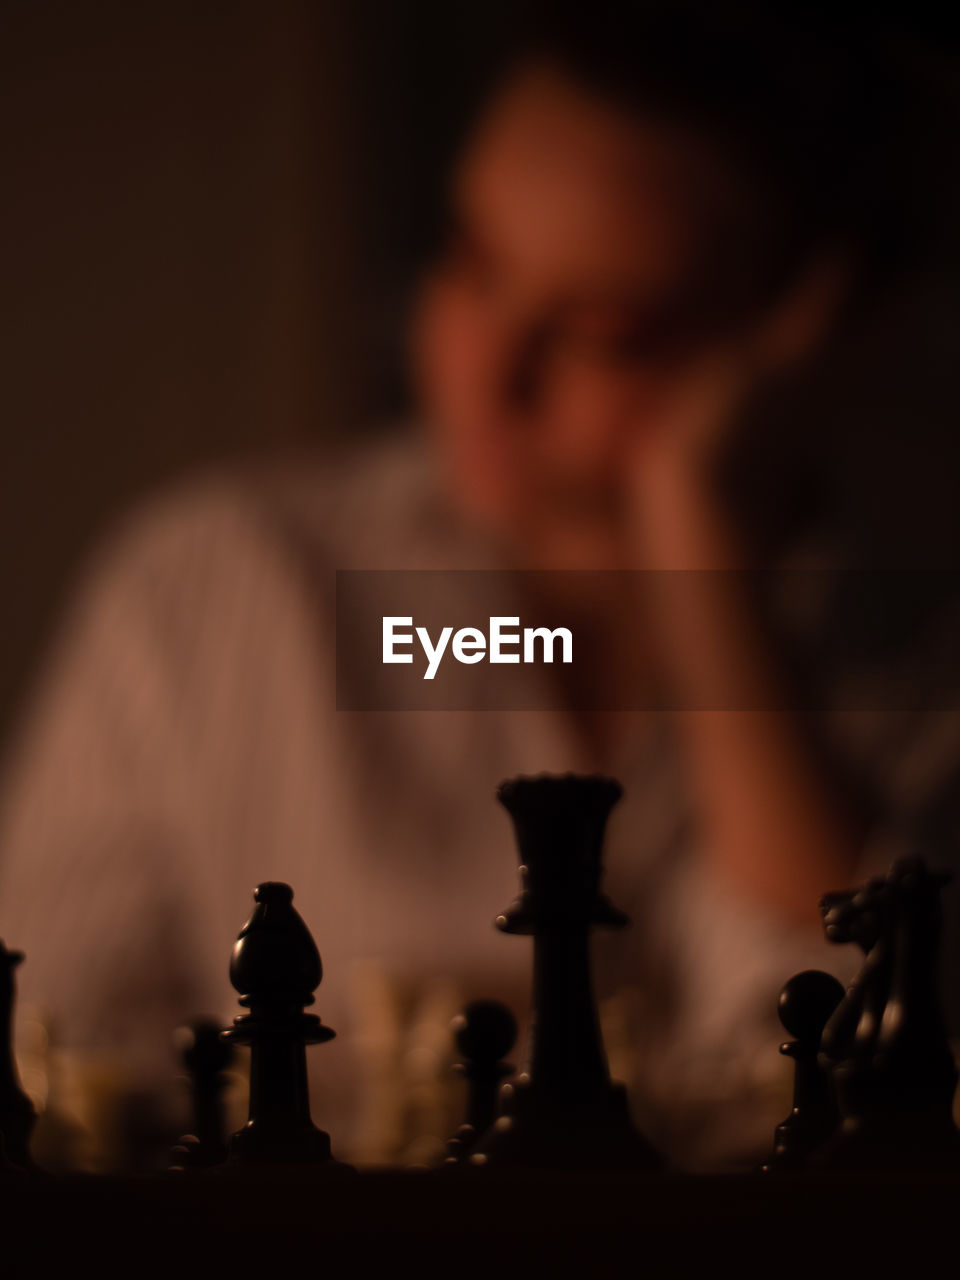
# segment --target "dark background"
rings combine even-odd
[[[14,713],[86,548],[137,495],[205,462],[363,430],[403,409],[401,326],[412,280],[433,239],[442,171],[514,8],[502,0],[449,4],[412,0],[164,0],[9,0],[0,7],[0,129],[3,328],[0,349],[2,491],[0,495],[0,733]],[[957,246],[954,240],[920,256],[877,306],[867,331],[833,358],[831,399],[838,417],[857,422],[837,460],[849,511],[866,545],[900,545],[908,530],[918,558],[953,561],[956,462]],[[956,34],[935,5],[891,3],[871,9],[870,23],[893,21],[957,101],[949,64]],[[951,200],[953,154],[929,177],[931,202]]]

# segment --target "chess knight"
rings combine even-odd
[[[930,871],[919,857],[897,860],[887,877],[874,879],[858,890],[829,894],[820,901],[824,931],[829,942],[857,944],[865,954],[863,965],[822,1032],[821,1061],[831,1074],[841,1117],[840,1129],[813,1162],[831,1168],[917,1167],[954,1166],[960,1161],[960,1137],[951,1116],[958,1075],[946,1034],[939,995],[939,958],[941,927],[940,891],[950,877]]]

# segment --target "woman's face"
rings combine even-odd
[[[414,330],[414,368],[423,404],[436,438],[451,492],[464,512],[494,533],[514,539],[547,534],[553,526],[583,527],[615,520],[623,441],[655,413],[660,391],[696,338],[695,323],[705,312],[698,302],[724,254],[718,251],[738,223],[740,194],[705,146],[655,120],[643,122],[598,99],[547,67],[526,69],[498,94],[461,159],[452,186],[453,233],[424,284]]]

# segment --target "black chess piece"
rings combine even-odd
[[[511,1011],[498,1001],[478,1000],[472,1002],[454,1020],[453,1029],[461,1060],[455,1068],[466,1080],[468,1087],[468,1102],[465,1121],[448,1144],[447,1163],[457,1163],[467,1157],[480,1137],[490,1129],[496,1119],[498,1094],[502,1082],[514,1072],[514,1067],[503,1060],[514,1046],[517,1036],[517,1023]]]
[[[236,1017],[232,1028],[222,1033],[224,1040],[251,1046],[249,1119],[232,1138],[229,1145],[231,1162],[260,1164],[337,1166],[331,1155],[329,1136],[313,1124],[310,1113],[305,1046],[330,1041],[336,1034],[315,1015],[304,1013],[323,977],[319,952],[304,922],[292,905],[293,890],[284,883],[266,882],[254,891],[256,907],[239,935],[232,954],[229,978],[240,994],[239,1003],[251,1012]]]
[[[834,943],[856,943],[864,952],[864,964],[825,1028],[820,1055],[831,1075],[842,1120],[836,1135],[811,1158],[814,1166],[832,1169],[955,1169],[960,1166],[960,1137],[951,1114],[959,1074],[948,1041],[939,999],[939,956],[942,914],[939,894],[950,877],[930,872],[920,858],[898,859],[887,877],[876,878],[858,890],[826,896],[820,904],[826,938]]]
[[[191,1131],[182,1137],[174,1151],[174,1169],[204,1169],[220,1165],[227,1159],[228,1151],[224,1120],[223,1095],[228,1082],[227,1072],[235,1057],[233,1046],[222,1038],[220,1025],[210,1019],[198,1019],[178,1030],[177,1037],[181,1052],[181,1059],[190,1083],[192,1116]]]
[[[529,1069],[515,1084],[504,1087],[504,1112],[471,1153],[470,1163],[550,1168],[658,1168],[661,1158],[630,1122],[624,1088],[610,1081],[592,987],[589,942],[593,927],[623,927],[628,922],[600,890],[602,841],[609,812],[623,793],[614,779],[567,775],[516,779],[502,784],[496,794],[513,819],[521,861],[522,894],[495,923],[505,932],[534,936],[534,975],[532,1044]]]
[[[29,1148],[30,1139],[36,1119],[33,1104],[22,1089],[15,1058],[13,1043],[13,1014],[15,1002],[15,986],[14,971],[24,958],[23,953],[10,950],[0,940],[0,1168],[26,1170],[34,1168]]]
[[[791,1113],[775,1130],[774,1149],[764,1171],[798,1170],[805,1167],[810,1156],[834,1134],[839,1123],[839,1115],[828,1075],[818,1058],[824,1028],[844,996],[843,985],[830,974],[817,970],[807,970],[796,975],[787,982],[780,995],[778,1009],[781,1024],[794,1039],[781,1043],[780,1052],[794,1060],[794,1092]]]

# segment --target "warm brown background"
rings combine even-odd
[[[424,46],[423,31],[453,52],[471,43],[466,11],[453,6],[269,0],[22,0],[0,8],[3,190],[2,487],[0,506],[0,725],[9,715],[83,550],[116,512],[143,490],[204,459],[282,444],[306,434],[342,431],[392,409],[397,402],[395,334],[423,220],[416,214],[460,107],[457,70]],[[430,98],[449,104],[431,129],[422,127]]]
[[[503,0],[447,4],[415,0],[5,0],[0,9],[0,126],[3,329],[0,356],[3,485],[0,494],[0,731],[19,702],[72,575],[91,541],[137,494],[204,460],[242,451],[272,449],[306,436],[360,429],[402,404],[398,335],[411,276],[430,239],[439,175],[490,44],[510,7]],[[946,423],[933,451],[953,437],[954,279],[945,263],[894,305],[895,329],[908,317],[916,351],[893,392],[886,361],[878,362],[876,400],[898,413]],[[919,484],[897,523],[934,506]],[[898,466],[902,448],[895,439],[888,451]],[[937,27],[932,34],[945,48],[950,34]]]

